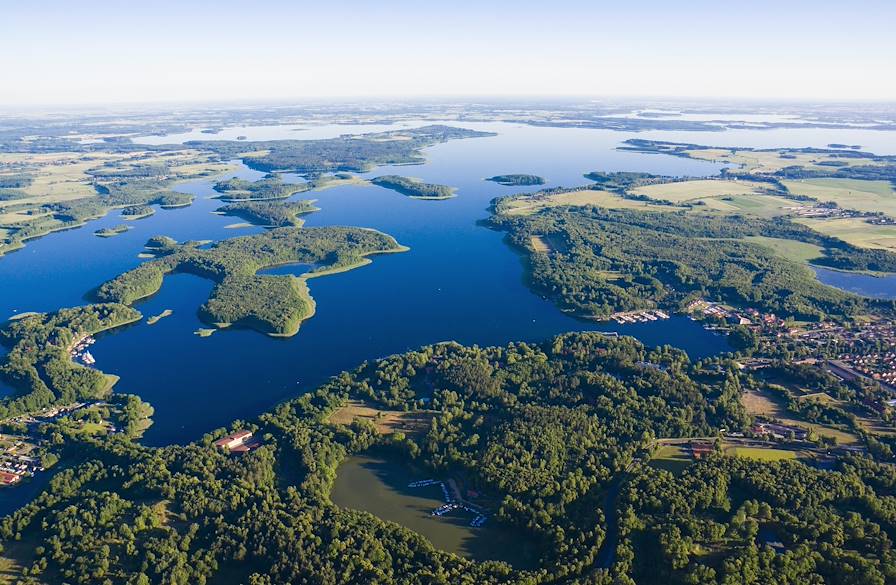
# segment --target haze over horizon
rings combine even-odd
[[[58,0],[39,3],[5,3],[0,32],[5,78],[0,90],[0,106],[262,100],[336,97],[513,96],[636,96],[847,101],[896,101],[896,81],[890,73],[896,52],[890,29],[896,18],[896,5],[887,1],[865,0],[849,5],[828,1],[776,3],[766,0],[720,10],[716,3],[701,0],[684,5],[648,0],[626,4],[565,0],[547,5],[535,2],[455,3],[451,6],[422,6],[402,0],[390,0],[375,6],[355,1],[336,1],[324,7],[316,3],[264,0],[250,6],[228,0],[212,4],[163,0],[147,5],[119,4],[94,0],[81,3],[77,12]]]

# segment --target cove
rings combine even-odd
[[[532,569],[537,561],[535,544],[527,539],[524,534],[488,521],[480,528],[469,527],[472,516],[468,513],[451,512],[440,517],[432,516],[432,511],[445,503],[439,485],[416,488],[407,487],[410,482],[431,478],[425,472],[413,470],[399,463],[377,455],[349,457],[339,466],[330,499],[338,506],[368,512],[384,520],[397,523],[424,536],[436,548],[480,561],[489,560],[505,561],[518,569]]]
[[[883,299],[896,299],[896,274],[889,274],[881,276],[835,270],[812,265],[819,281],[827,285],[832,286],[841,290],[867,297]]]

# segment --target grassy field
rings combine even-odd
[[[756,390],[750,390],[743,393],[741,399],[748,414],[761,416],[779,420],[782,424],[798,426],[811,429],[822,437],[834,437],[838,443],[847,445],[860,443],[858,437],[853,434],[823,425],[810,423],[794,418],[776,398],[769,393]]]
[[[658,200],[666,200],[678,204],[700,204],[693,209],[701,211],[716,211],[728,214],[748,214],[766,218],[789,214],[790,208],[800,205],[795,201],[782,197],[766,194],[765,190],[768,186],[760,182],[725,180],[692,180],[686,181],[644,186],[632,189],[633,194],[646,196]]]
[[[777,461],[789,459],[796,459],[797,452],[789,450],[758,447],[749,447],[726,445],[722,448],[726,455],[743,457],[761,461]]]
[[[379,433],[384,434],[399,432],[410,434],[424,432],[429,428],[432,417],[432,413],[418,411],[412,412],[380,409],[361,401],[352,400],[331,414],[328,420],[331,424],[346,425],[350,424],[355,420],[366,420],[373,423]]]
[[[550,253],[552,250],[551,246],[543,236],[535,235],[530,237],[530,242],[532,247],[535,252],[546,253]]]
[[[859,159],[841,158],[830,154],[818,153],[802,153],[784,149],[768,151],[755,151],[718,148],[690,149],[683,152],[692,158],[740,165],[742,171],[760,174],[769,174],[791,166],[799,166],[812,170],[821,170],[830,171],[831,167],[817,164],[826,161],[836,161],[845,166],[877,165],[883,164],[869,159]]]
[[[801,263],[807,263],[824,255],[822,248],[816,245],[792,240],[759,236],[749,236],[743,239],[747,241],[761,245],[772,250],[777,256]]]
[[[632,193],[649,197],[653,199],[667,200],[676,203],[681,203],[705,198],[736,195],[747,195],[759,193],[765,185],[756,182],[727,180],[692,180],[643,186],[632,189]]]
[[[883,249],[896,252],[896,225],[872,225],[861,219],[856,218],[838,219],[824,219],[800,218],[795,221],[823,234],[838,238],[856,246],[875,249]]]
[[[145,165],[168,165],[171,170],[171,179],[184,180],[210,174],[222,173],[237,168],[227,163],[212,161],[209,156],[194,150],[184,150],[171,153],[140,152],[123,154],[97,153],[88,154],[69,152],[41,154],[13,153],[0,153],[0,168],[17,169],[32,176],[33,182],[22,190],[30,196],[22,199],[0,202],[0,209],[12,206],[33,206],[70,201],[98,194],[93,185],[94,178],[89,172],[102,169],[109,163],[114,163],[113,168],[125,169]]]
[[[747,214],[764,218],[770,218],[790,214],[789,208],[799,205],[795,202],[782,197],[760,194],[745,194],[705,198],[697,200],[703,202],[705,207],[695,209],[712,210],[728,214]]]
[[[594,205],[612,209],[629,209],[663,211],[677,210],[681,208],[671,206],[657,205],[649,202],[626,199],[616,194],[601,190],[584,190],[563,193],[551,194],[538,194],[530,196],[516,198],[510,202],[506,215],[528,215],[546,208],[562,206],[583,206]]]
[[[692,463],[692,459],[681,446],[675,445],[663,445],[658,448],[649,462],[649,466],[659,469],[663,469],[669,471],[674,474],[679,474],[688,466]]]
[[[791,193],[808,196],[823,202],[832,201],[842,208],[866,212],[882,212],[892,217],[896,217],[896,193],[888,181],[869,181],[853,179],[813,179],[797,181],[784,181],[785,185]]]

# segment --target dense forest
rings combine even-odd
[[[505,175],[498,175],[487,178],[486,180],[506,186],[524,186],[541,185],[545,183],[545,179],[537,175],[527,174],[507,174]]]
[[[136,321],[142,316],[137,310],[120,304],[96,304],[80,307],[60,310],[54,313],[29,315],[8,323],[0,333],[0,341],[11,347],[5,362],[0,368],[0,376],[18,390],[16,394],[0,401],[0,419],[78,400],[101,398],[111,389],[111,379],[99,371],[72,363],[69,351],[72,345],[81,338]]]
[[[169,238],[157,237],[147,242],[147,249],[157,257],[101,285],[94,294],[100,301],[130,304],[159,290],[166,274],[176,271],[188,272],[214,280],[216,284],[209,299],[200,309],[200,316],[207,322],[217,324],[242,324],[272,335],[291,335],[296,332],[301,321],[313,314],[314,306],[303,279],[287,276],[257,275],[258,270],[281,264],[294,263],[313,263],[321,265],[319,272],[352,267],[362,262],[366,255],[403,250],[391,236],[370,229],[338,227],[298,229],[291,227],[273,229],[262,234],[224,240],[206,250],[190,243],[179,245]]]
[[[410,197],[421,199],[446,199],[454,196],[454,189],[449,186],[424,182],[417,179],[410,178],[394,175],[385,175],[379,177],[373,178],[370,182],[376,185],[393,190]]]
[[[283,202],[275,201],[245,202],[231,203],[216,210],[221,213],[243,217],[255,223],[270,227],[302,226],[302,221],[298,216],[309,213],[317,210],[312,200],[300,200],[299,201]]]
[[[708,368],[672,348],[649,350],[635,341],[586,333],[562,335],[539,345],[517,343],[502,347],[478,348],[446,343],[368,363],[335,377],[318,390],[285,403],[256,420],[232,425],[252,430],[264,445],[240,458],[227,455],[210,444],[229,430],[214,431],[195,444],[151,449],[119,437],[87,438],[70,448],[83,462],[56,475],[47,491],[0,523],[6,554],[24,565],[21,582],[142,583],[428,583],[707,584],[820,583],[878,585],[896,579],[892,543],[896,522],[892,504],[896,473],[868,458],[852,457],[823,472],[798,461],[771,463],[712,454],[676,475],[641,463],[659,437],[713,436],[720,428],[743,428],[748,422],[739,401],[741,373],[727,360]],[[538,568],[524,572],[500,562],[474,562],[435,549],[424,538],[397,524],[333,505],[328,495],[339,464],[347,456],[374,448],[437,474],[453,474],[497,499],[492,520],[537,542]],[[419,434],[379,434],[369,422],[335,425],[327,417],[350,398],[365,399],[388,408],[427,411],[433,422]]]
[[[226,158],[242,157],[245,164],[254,169],[267,172],[279,170],[287,170],[303,173],[319,173],[339,171],[365,172],[378,165],[417,164],[424,162],[420,149],[453,139],[494,136],[490,133],[439,125],[431,125],[419,128],[354,136],[341,136],[336,138],[315,140],[237,141],[193,141],[185,143],[189,147],[214,152]]]
[[[501,216],[504,207],[499,199],[492,225],[508,231],[513,244],[529,252],[531,284],[565,307],[587,316],[605,317],[613,312],[658,307],[676,310],[694,298],[700,297],[808,320],[854,315],[869,310],[893,311],[892,302],[871,301],[819,284],[810,268],[779,257],[765,247],[739,239],[752,235],[791,239],[827,246],[825,256],[812,262],[839,268],[858,270],[892,270],[896,265],[896,255],[882,251],[857,248],[783,219],[769,220],[739,216],[677,212],[661,213],[586,207],[549,208],[531,216]],[[529,241],[535,236],[548,238],[553,248],[549,253],[533,252]]]
[[[213,188],[221,194],[221,198],[227,201],[264,200],[285,199],[296,193],[303,192],[311,189],[312,185],[308,183],[286,183],[279,174],[269,174],[262,179],[251,181],[234,177],[230,179],[217,181]]]

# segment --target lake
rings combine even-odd
[[[896,299],[896,274],[889,274],[880,276],[835,270],[817,266],[812,266],[819,281],[830,286],[833,286],[842,290],[869,297],[883,299]]]
[[[362,176],[400,174],[457,187],[457,198],[441,201],[415,200],[376,186],[342,186],[294,196],[317,199],[320,211],[303,216],[307,226],[350,225],[375,228],[393,235],[410,252],[377,256],[363,268],[308,281],[318,311],[293,338],[277,339],[235,326],[203,339],[193,333],[202,326],[196,311],[207,298],[213,283],[185,273],[169,277],[158,294],[136,305],[147,317],[172,308],[173,314],[150,326],[143,322],[101,335],[92,351],[101,370],[121,376],[117,391],[137,394],[155,406],[154,424],[143,438],[150,445],[188,442],[237,418],[249,419],[283,400],[309,390],[339,372],[368,360],[447,340],[480,345],[505,344],[515,340],[540,341],[570,330],[598,330],[635,336],[648,345],[671,344],[685,349],[692,358],[706,357],[728,349],[725,340],[682,316],[657,322],[622,325],[579,320],[564,313],[525,286],[522,257],[505,243],[504,234],[481,226],[493,197],[550,187],[588,184],[582,175],[590,171],[643,171],[667,175],[714,175],[723,167],[711,162],[615,150],[625,139],[646,136],[717,144],[771,140],[769,131],[631,133],[592,129],[540,128],[513,123],[452,123],[461,127],[498,132],[498,136],[454,141],[425,149],[425,165],[380,167]],[[212,196],[214,179],[206,178],[176,187],[197,197],[193,207],[158,211],[154,216],[128,223],[133,229],[113,238],[97,238],[92,231],[122,223],[117,212],[80,228],[43,237],[0,259],[0,315],[10,316],[23,311],[44,311],[87,303],[85,295],[101,283],[139,264],[143,243],[152,235],[168,235],[178,240],[216,240],[261,232],[263,228],[226,229],[235,219],[212,213],[223,204]],[[249,126],[238,131],[252,140],[288,136],[317,137],[383,129],[379,126],[316,125],[305,130]],[[788,135],[786,143],[820,147],[831,142],[851,142],[846,131],[816,130]],[[505,173],[532,173],[547,178],[545,187],[505,187],[482,179]],[[234,175],[253,180],[264,175],[241,165]],[[309,267],[295,266],[275,269],[297,274]],[[176,141],[174,137],[153,137],[154,143]]]
[[[482,527],[473,528],[468,525],[474,516],[466,512],[452,512],[439,517],[432,515],[432,511],[445,503],[440,485],[409,489],[409,482],[431,478],[427,474],[415,471],[404,465],[378,456],[351,456],[339,466],[331,495],[333,503],[342,507],[369,512],[385,520],[395,522],[420,534],[429,540],[436,548],[478,560],[498,560],[507,562],[519,569],[533,568],[537,560],[535,545],[523,535],[487,521]]]

